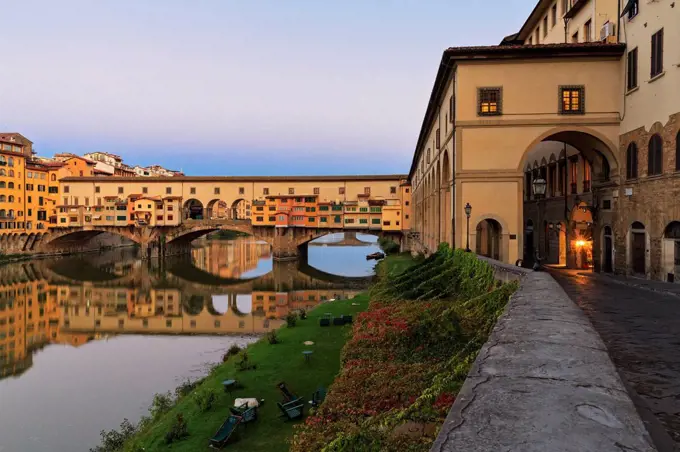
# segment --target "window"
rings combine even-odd
[[[676,160],[675,167],[676,171],[680,171],[680,130],[676,136]]]
[[[391,186],[390,189],[390,194],[396,194],[397,192],[397,187],[395,186]]]
[[[172,188],[170,187],[166,187],[166,194],[171,194],[172,192]]]
[[[543,19],[543,36],[546,37],[548,33],[548,16],[545,16]]]
[[[592,33],[591,35],[592,29],[592,21],[590,18],[584,25],[584,42],[588,42],[592,40]]]
[[[455,100],[454,96],[451,96],[449,100],[449,120],[452,124],[454,122],[455,106]]]
[[[315,187],[313,190],[313,192],[315,195],[319,195],[320,193],[320,189],[319,187]]]
[[[328,221],[327,217],[320,217],[320,222],[325,223],[327,223],[327,219]]]
[[[295,193],[294,187],[293,189],[292,187],[288,189],[288,193],[291,195]]]
[[[270,222],[274,222],[275,220],[275,216],[269,216],[268,219]]]
[[[571,38],[571,42],[574,43],[578,43],[579,41],[579,34],[577,30],[572,36]]]
[[[83,177],[84,175],[84,173],[81,169],[79,172],[80,177]]]
[[[371,188],[369,187],[365,187],[364,189],[364,193],[365,195],[369,195],[370,197],[371,192]]]
[[[574,86],[572,87],[560,87],[560,114],[585,114],[584,101],[584,86]]]
[[[78,198],[77,196],[73,198],[74,200],[74,205],[79,205],[79,196]]]
[[[628,52],[627,61],[627,90],[629,91],[637,87],[638,87],[638,49],[636,48]]]
[[[142,187],[142,193],[144,194],[148,194],[148,187]]]
[[[657,175],[661,174],[663,170],[662,162],[663,154],[663,144],[661,136],[658,134],[654,134],[651,138],[649,142],[648,155],[648,176]]]
[[[540,26],[538,26],[535,32],[535,38],[536,44],[540,44]]]
[[[557,4],[554,4],[551,9],[551,24],[553,28],[556,25],[557,21]]]
[[[639,1],[637,0],[628,0],[628,2],[625,8],[627,10],[627,14],[628,20],[630,20],[634,18],[638,14],[639,10]]]
[[[343,187],[339,187],[338,191],[339,195],[344,195],[345,193],[345,188]]]
[[[431,161],[431,152],[430,148],[427,149],[426,158],[426,163],[428,163],[428,165]]]
[[[190,194],[196,194],[196,188],[194,187],[190,187]]]
[[[569,0],[562,0],[562,15],[564,15],[568,12],[569,8]]]
[[[264,221],[264,217],[261,216],[257,216],[256,219],[256,221],[260,222]]]
[[[368,224],[368,219],[359,219],[359,223],[362,224]]]
[[[375,218],[371,220],[371,224],[377,224],[379,225],[381,221],[379,218]]]
[[[214,190],[214,194],[219,195],[220,193],[220,189],[219,187],[215,187]]]
[[[440,130],[439,127],[436,131],[436,149],[440,149]]]
[[[99,186],[95,186],[95,193],[100,193],[100,188]]]
[[[634,179],[638,177],[638,153],[636,144],[632,141],[627,148],[626,160],[627,164],[626,171],[626,175],[627,179]]]
[[[66,186],[65,184],[63,192],[65,193],[69,193],[70,192],[70,188],[67,184]]]
[[[502,114],[502,88],[478,88],[478,116],[489,116]]]
[[[530,36],[528,42],[529,45],[532,45],[533,43],[533,36]]]
[[[611,200],[607,199],[606,199],[604,201],[603,199],[602,208],[604,210],[611,210]]]
[[[652,37],[651,62],[651,71],[650,76],[655,77],[663,72],[663,40],[664,30],[662,29],[655,33]]]
[[[85,206],[89,206],[89,197],[85,197],[84,200],[85,202]],[[39,199],[39,204],[42,205],[42,201],[43,199],[41,196]]]
[[[173,215],[168,215],[167,218],[168,221],[172,221],[173,219]],[[170,210],[169,208],[168,210]]]

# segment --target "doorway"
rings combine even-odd
[[[646,233],[644,225],[639,222],[634,222],[631,227],[631,265],[633,273],[641,275],[646,275]]]
[[[604,246],[603,267],[603,271],[607,273],[613,273],[613,236],[611,227],[605,225],[604,232]]]

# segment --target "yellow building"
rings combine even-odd
[[[0,135],[0,234],[24,232],[27,220],[25,214],[24,178],[26,157],[23,144],[11,137]]]

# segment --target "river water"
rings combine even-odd
[[[134,422],[146,413],[155,393],[172,390],[185,380],[202,377],[233,343],[245,345],[271,329],[280,326],[290,309],[311,308],[326,300],[351,297],[368,286],[374,263],[364,257],[378,250],[374,237],[358,235],[357,239],[367,242],[365,246],[342,246],[343,235],[327,236],[311,244],[306,261],[273,263],[269,246],[246,237],[235,240],[202,240],[194,243],[191,255],[164,261],[142,261],[133,249],[119,249],[101,253],[0,265],[0,452],[85,452],[99,443],[99,430],[117,428],[124,417]]]

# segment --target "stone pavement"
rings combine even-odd
[[[631,398],[607,352],[605,345],[584,313],[547,272],[527,272],[476,360],[431,450],[435,452],[510,452],[650,452],[657,450]]]
[[[611,358],[627,386],[639,412],[659,451],[680,451],[680,298],[680,294],[672,293],[676,286],[663,283],[595,275],[585,275],[578,271],[560,270],[550,270],[551,273],[566,292],[583,310],[604,342]]]

